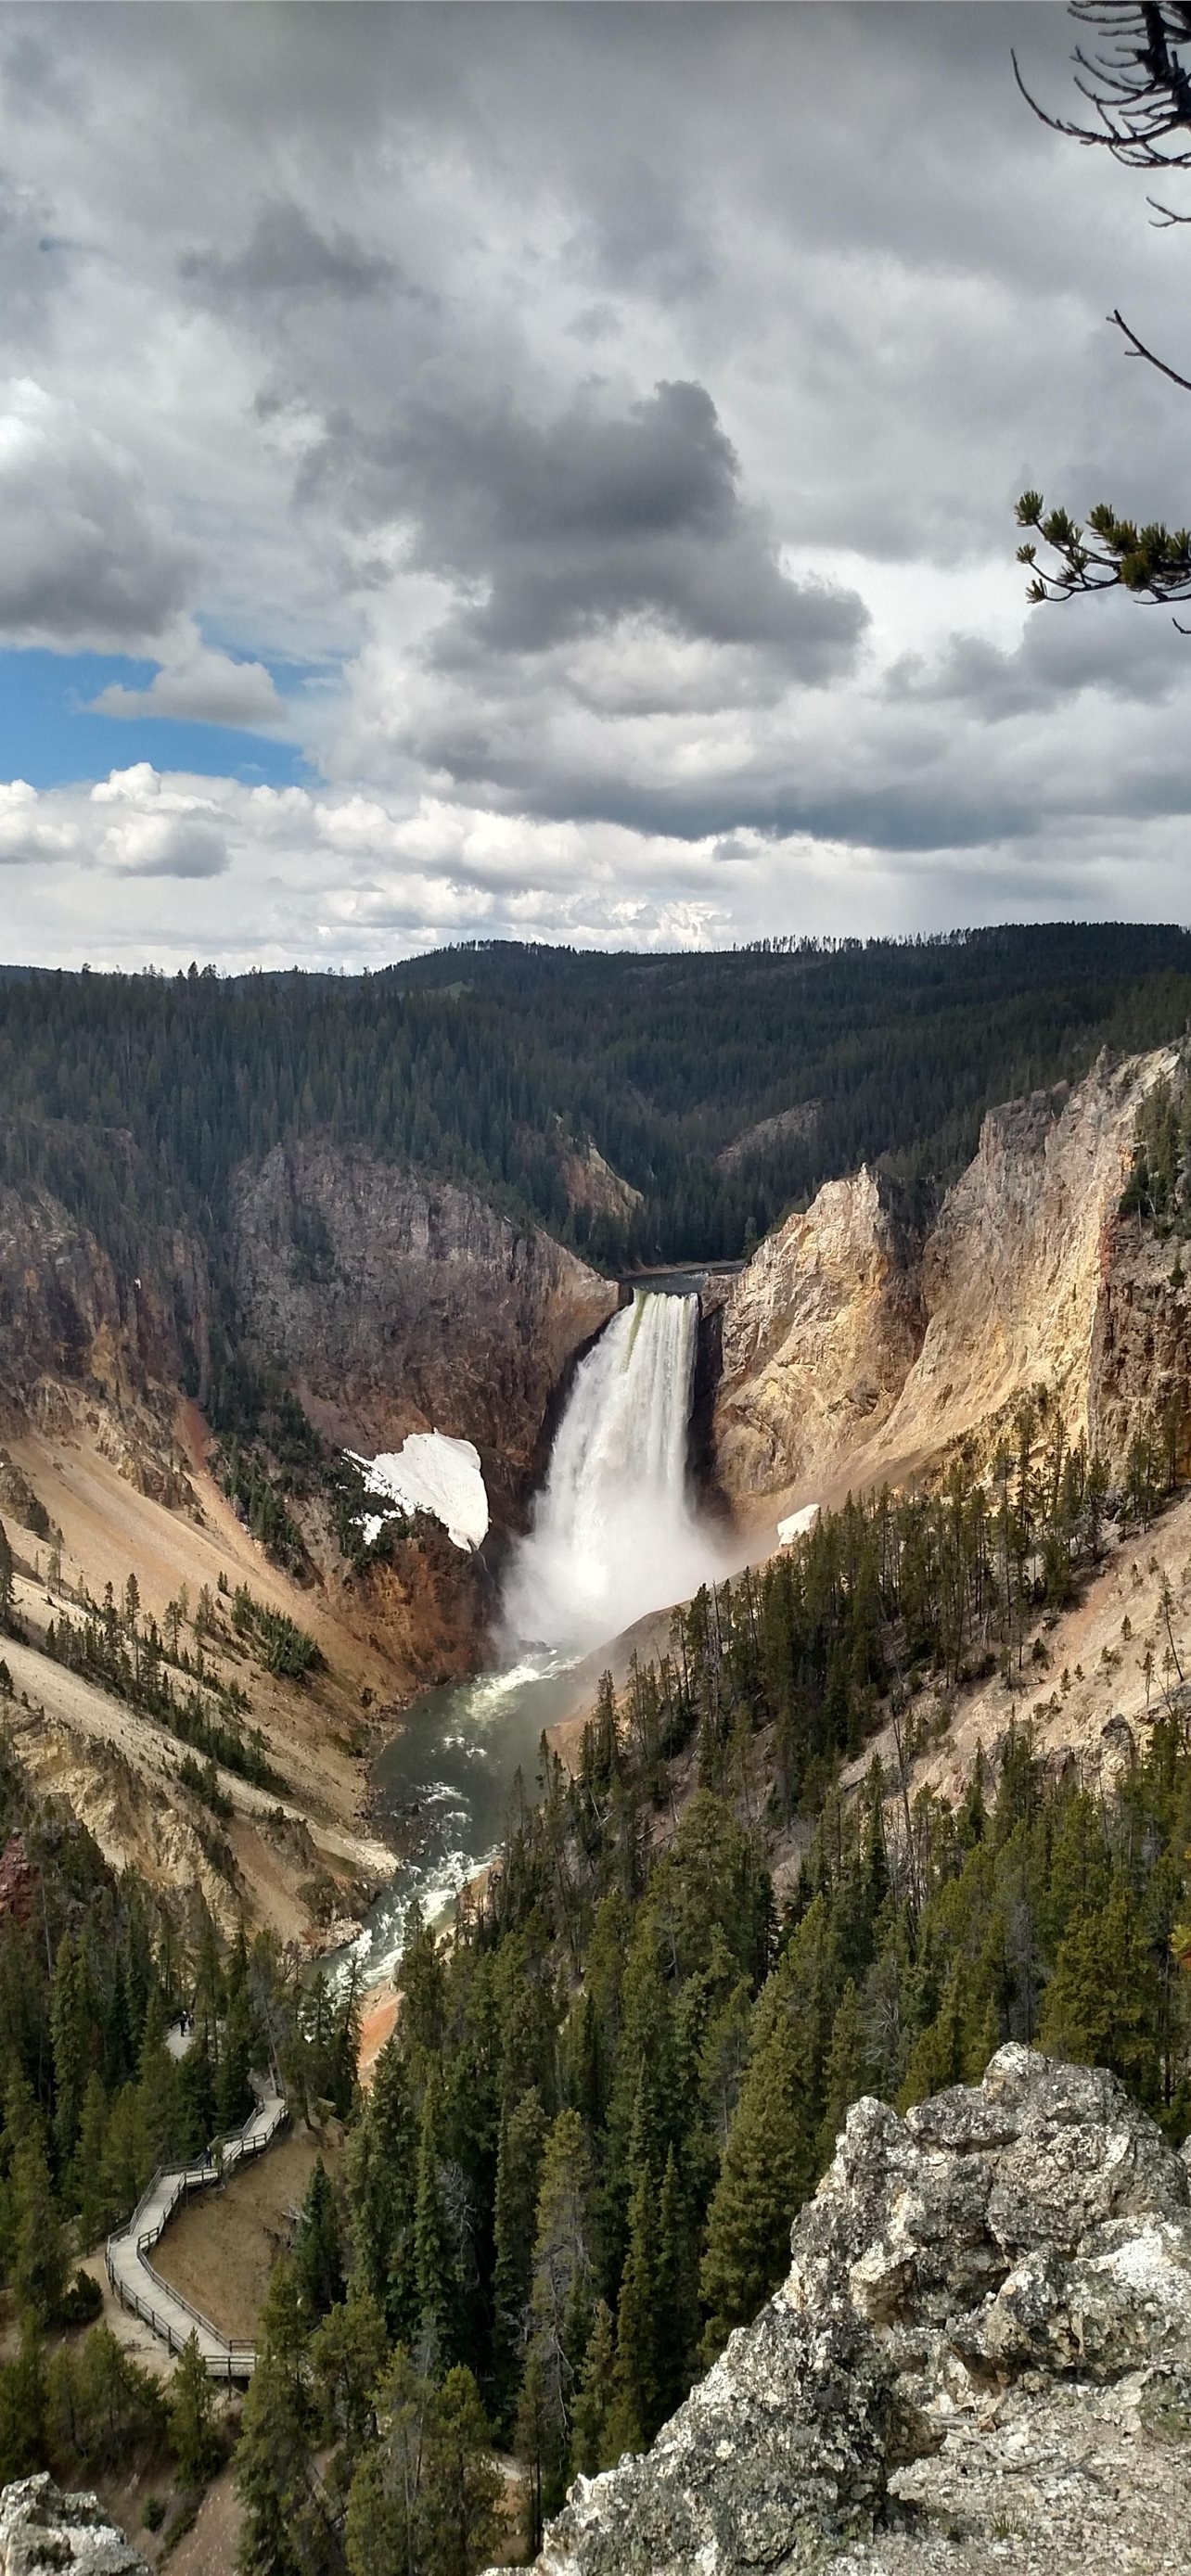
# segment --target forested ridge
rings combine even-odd
[[[642,956],[496,944],[453,949],[361,978],[292,974],[221,979],[209,968],[175,978],[32,972],[0,979],[0,1178],[43,1181],[90,1223],[119,1262],[135,1266],[149,1226],[184,1219],[201,1230],[218,1264],[230,1173],[241,1161],[320,1130],[472,1185],[522,1220],[532,1217],[605,1264],[733,1256],[826,1178],[880,1160],[916,1205],[926,1205],[972,1154],[982,1113],[995,1101],[1083,1073],[1102,1047],[1122,1051],[1179,1037],[1191,1016],[1191,934],[1167,926],[1059,925],[994,929],[900,942],[776,942],[729,953]],[[565,1151],[590,1140],[643,1198],[631,1220],[568,1204]],[[752,1127],[801,1106],[803,1120],[726,1167],[717,1158]]]

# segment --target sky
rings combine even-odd
[[[1112,598],[1027,609],[1013,513],[1020,490],[1180,522],[1189,515],[1191,399],[1124,354],[1112,307],[1186,372],[1191,235],[1150,223],[1144,179],[1047,131],[1014,86],[1011,47],[1038,95],[1070,113],[1072,23],[1050,0],[696,5],[477,4],[181,5],[0,8],[0,957],[64,965],[361,968],[461,938],[532,938],[601,947],[713,947],[775,934],[909,933],[1003,920],[1191,918],[1191,649],[1165,611]]]

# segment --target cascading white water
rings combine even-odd
[[[529,1532],[513,1559],[505,1589],[504,1614],[512,1638],[565,1653],[580,1653],[611,1638],[648,1612],[688,1596],[717,1569],[717,1553],[696,1522],[688,1488],[687,1443],[698,1321],[697,1297],[636,1291],[631,1307],[620,1310],[579,1366]]]

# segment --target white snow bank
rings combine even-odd
[[[349,1452],[366,1477],[370,1498],[385,1497],[404,1511],[426,1510],[441,1522],[455,1546],[470,1552],[480,1545],[489,1527],[489,1509],[478,1450],[471,1442],[434,1432],[409,1434],[398,1453],[382,1453],[371,1460]],[[387,1514],[368,1515],[363,1524],[366,1543],[370,1544],[383,1526]]]
[[[820,1505],[813,1501],[777,1524],[777,1535],[779,1543],[784,1546],[790,1546],[795,1539],[813,1528],[820,1514]]]

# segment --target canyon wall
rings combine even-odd
[[[450,1182],[423,1179],[362,1151],[309,1140],[235,1176],[230,1248],[236,1293],[251,1343],[281,1366],[326,1435],[368,1453],[395,1447],[409,1431],[433,1429],[474,1441],[496,1498],[513,1499],[533,1467],[550,1400],[574,1352],[616,1311],[620,1291],[539,1230],[520,1230],[476,1195]]]
[[[730,1285],[721,1309],[721,1372],[714,1410],[712,1443],[716,1480],[737,1506],[810,1483],[817,1491],[845,1468],[857,1447],[887,1419],[922,1343],[926,1319],[919,1282],[875,1176],[865,1168],[853,1178],[826,1183],[806,1214],[796,1214],[762,1242],[746,1269]]]
[[[1168,1250],[1144,1243],[1117,1217],[1140,1101],[1176,1059],[1169,1049],[1094,1070],[1078,1088],[1039,1093],[988,1113],[974,1160],[947,1194],[936,1224],[915,1256],[899,1239],[872,1175],[826,1184],[808,1211],[767,1239],[728,1292],[722,1312],[723,1370],[713,1414],[711,1449],[715,1475],[741,1523],[923,1467],[966,1439],[986,1448],[1026,1394],[1042,1387],[1073,1441],[1086,1437],[1118,1468],[1143,1412],[1152,1413],[1157,1390],[1186,1384],[1189,1342]]]

